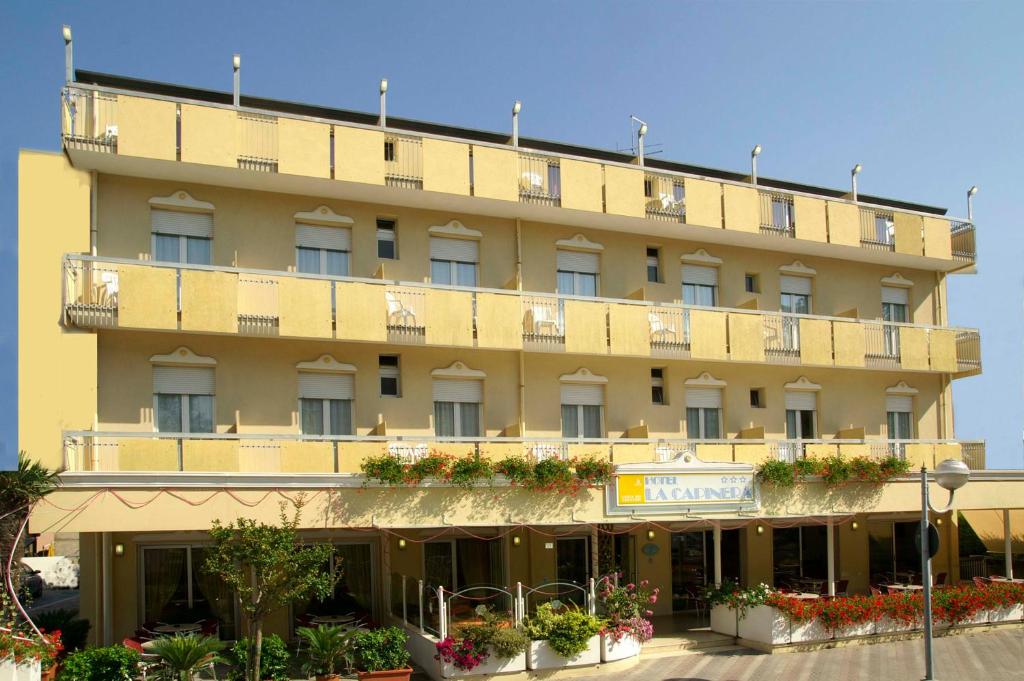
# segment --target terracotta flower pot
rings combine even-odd
[[[339,681],[341,677],[339,674],[316,674],[315,677],[316,681]]]
[[[41,672],[41,681],[55,681],[58,670],[58,666],[55,664],[49,667]]]
[[[404,668],[395,670],[387,670],[372,672],[358,671],[357,674],[358,681],[408,681],[412,672],[412,668]]]

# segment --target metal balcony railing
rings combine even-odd
[[[961,454],[963,460],[971,470],[984,470],[986,467],[986,450],[984,441],[966,441],[961,443]]]
[[[260,336],[277,336],[279,328],[279,288],[276,280],[266,277],[247,275],[238,277],[238,326],[240,334]]]
[[[899,368],[901,360],[900,347],[900,325],[892,323],[879,321],[864,322],[865,344],[865,362],[867,366],[882,368]]]
[[[398,286],[388,286],[385,291],[385,302],[387,309],[387,326],[389,340],[393,342],[420,343],[424,342],[427,323],[426,289]]]
[[[973,222],[962,220],[955,220],[951,222],[951,251],[954,259],[966,262],[974,262],[976,258],[975,227]]]
[[[278,172],[278,117],[247,112],[239,112],[237,129],[238,141],[238,168],[263,172]]]
[[[116,267],[97,262],[66,259],[64,263],[64,307],[66,321],[77,326],[85,327],[112,328],[117,326],[119,283],[119,275]]]
[[[860,212],[860,240],[863,247],[875,250],[893,251],[895,247],[895,225],[893,213],[880,211],[874,209],[862,208]]]
[[[799,361],[800,353],[800,317],[788,314],[765,314],[763,318],[764,348],[766,358],[783,363],[791,363]]]
[[[521,300],[523,327],[523,338],[526,342],[552,346],[558,346],[565,343],[565,329],[564,306],[560,298],[552,296],[524,295]]]
[[[387,186],[415,189],[423,189],[422,139],[400,135],[386,135],[384,143],[385,175],[385,182]]]
[[[959,330],[956,335],[956,352],[959,372],[980,372],[982,364],[980,332],[973,330]]]
[[[107,153],[116,153],[118,136],[117,105],[117,96],[109,93],[75,88],[65,88],[62,92],[62,133],[65,144],[70,148]]]
[[[684,179],[649,173],[645,175],[644,185],[646,216],[651,219],[675,222],[685,222],[685,190]]]
[[[774,192],[759,192],[760,214],[760,230],[762,234],[766,234],[791,238],[795,238],[795,209],[793,196]]]
[[[522,202],[556,207],[561,205],[561,170],[558,158],[531,154],[519,153],[519,195]]]
[[[686,356],[690,349],[690,311],[686,309],[656,305],[651,307],[648,311],[648,322],[651,347],[658,354],[672,355],[677,354]]]

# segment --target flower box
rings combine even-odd
[[[987,624],[990,620],[990,610],[983,608],[978,611],[974,616],[964,621],[962,624],[970,625],[975,624]]]
[[[510,658],[500,658],[495,655],[492,649],[489,653],[487,660],[469,671],[458,670],[452,663],[439,663],[441,676],[445,678],[459,678],[504,673],[520,672],[526,670],[526,651]]]
[[[774,645],[783,645],[791,642],[790,622],[775,608],[764,604],[747,609],[745,617],[739,619],[737,629],[739,638]]]
[[[826,627],[820,622],[815,620],[804,622],[791,624],[790,639],[792,643],[815,642],[829,640],[833,637]]]
[[[836,640],[841,639],[868,636],[872,635],[876,633],[876,623],[872,620],[868,620],[860,623],[853,624],[843,627],[836,628],[833,636]]]
[[[41,677],[41,668],[38,660],[24,660],[19,663],[15,663],[13,659],[8,658],[0,661],[0,680],[5,681],[40,681]]]
[[[994,623],[1019,621],[1024,619],[1024,604],[1017,604],[1010,606],[996,608],[989,611],[989,622]]]
[[[711,610],[710,619],[710,627],[712,631],[730,636],[737,636],[738,628],[738,611],[730,608],[728,606],[719,604],[714,606]]]
[[[611,635],[602,635],[601,656],[601,662],[611,662],[638,656],[641,651],[641,643],[636,637],[629,635],[623,636],[617,642]]]
[[[884,616],[874,623],[875,633],[880,635],[904,633],[919,630],[923,627],[920,621],[906,622],[886,616]]]
[[[545,640],[531,641],[527,653],[527,669],[533,670],[593,665],[601,663],[601,644],[599,635],[595,635],[589,639],[587,649],[573,658],[564,658],[552,649],[549,643]]]

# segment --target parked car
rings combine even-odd
[[[44,583],[39,570],[24,569],[21,574],[21,589],[22,593],[28,593],[34,599],[42,598]]]

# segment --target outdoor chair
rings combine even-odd
[[[945,586],[947,583],[948,574],[945,572],[940,572],[935,577],[935,586]]]
[[[146,652],[140,641],[136,639],[126,638],[121,642],[125,647],[135,651],[140,655],[141,659],[139,663],[139,671],[143,680],[146,681],[148,673],[159,665],[160,657],[157,655]]]
[[[991,579],[979,576],[974,576],[973,579],[974,584],[976,587],[983,588],[987,586],[991,583]]]
[[[676,330],[672,327],[665,324],[657,313],[652,310],[648,312],[648,317],[650,328],[650,337],[651,341],[656,341],[667,342],[666,338],[670,335],[674,343],[676,336]]]
[[[388,324],[397,324],[403,326],[416,326],[416,315],[414,310],[408,307],[393,292],[387,291],[385,294],[388,316],[387,318]]]
[[[848,590],[849,580],[847,579],[837,580],[835,591],[836,596],[848,596]]]
[[[870,588],[870,592],[872,596],[881,596],[882,594],[881,590],[876,586],[874,585],[870,585],[869,588]]]

